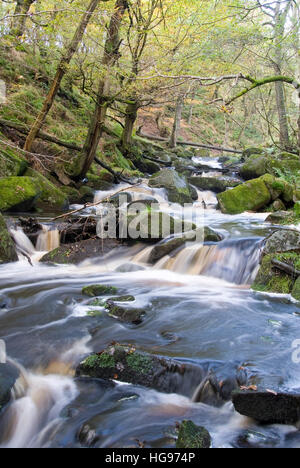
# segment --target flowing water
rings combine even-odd
[[[0,415],[0,447],[137,447],[140,440],[147,447],[173,447],[175,422],[188,418],[208,429],[212,435],[214,447],[242,447],[251,445],[263,447],[300,447],[299,433],[296,427],[280,426],[257,427],[253,422],[235,413],[231,403],[226,403],[219,408],[192,401],[196,386],[188,387],[184,394],[165,394],[137,386],[74,377],[76,365],[92,351],[100,351],[112,342],[132,343],[144,351],[199,364],[205,369],[213,369],[226,378],[238,367],[246,367],[265,381],[269,388],[288,390],[300,388],[300,366],[292,361],[292,342],[300,337],[300,308],[290,297],[254,293],[249,287],[258,267],[263,239],[273,228],[263,223],[266,215],[246,213],[238,216],[225,216],[215,209],[216,199],[212,193],[199,193],[199,201],[184,214],[199,225],[208,225],[224,235],[224,241],[217,245],[190,244],[152,266],[146,263],[152,248],[139,245],[130,248],[124,247],[103,260],[91,259],[78,266],[51,266],[37,263],[42,252],[59,246],[59,233],[46,223],[35,248],[21,230],[11,230],[19,248],[20,258],[18,263],[0,266],[0,338],[0,362],[12,362],[20,369],[20,377],[15,386],[13,403]],[[113,285],[136,298],[135,306],[144,308],[147,312],[144,322],[137,326],[123,324],[105,314],[95,317],[88,316],[91,307],[81,293],[82,286],[99,283]],[[180,207],[168,204],[164,190],[155,191],[143,185],[134,189],[134,200],[153,195],[161,203],[161,209],[180,217]],[[111,193],[96,193],[96,200],[107,198]],[[203,198],[208,209],[203,212]]]

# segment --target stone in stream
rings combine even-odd
[[[118,289],[115,287],[107,285],[103,285],[97,284],[99,285],[93,285],[85,287],[82,290],[82,294],[89,297],[93,297],[106,296],[116,294],[118,294]]]
[[[177,203],[182,205],[188,203],[192,203],[193,200],[190,187],[185,177],[178,174],[175,170],[169,169],[164,169],[159,172],[155,174],[150,178],[149,183],[149,187],[156,188],[165,188],[167,192],[169,201],[173,203]]]
[[[212,441],[211,437],[208,431],[203,427],[196,426],[192,421],[184,421],[180,424],[179,429],[178,438],[176,444],[176,449],[208,449],[211,447]]]
[[[20,374],[18,369],[12,365],[8,364],[0,363],[0,412],[2,407],[6,405],[10,401],[11,397],[11,392],[15,383],[19,377]]]
[[[40,262],[44,263],[61,264],[73,264],[77,265],[88,259],[94,259],[103,257],[114,249],[121,248],[122,243],[114,239],[90,239],[88,240],[82,241],[71,244],[62,245],[58,248],[50,252],[43,256]]]
[[[138,350],[132,345],[126,345],[114,344],[97,354],[93,354],[85,359],[78,367],[76,372],[77,376],[87,376],[107,380],[115,380],[151,388],[166,393],[179,393],[191,397],[198,384],[205,378],[206,370],[199,366],[192,364],[163,358],[159,356],[150,355]]]
[[[242,181],[235,179],[226,178],[208,177],[192,177],[188,179],[191,184],[195,186],[200,190],[205,191],[211,191],[215,193],[221,193],[227,190],[227,188],[231,188],[236,187],[242,184]]]
[[[35,180],[31,177],[9,177],[0,179],[0,211],[29,211],[33,209],[36,205],[36,203],[41,194],[41,189],[37,185]]]
[[[15,245],[8,231],[5,220],[1,213],[0,214],[0,265],[3,264],[17,261],[18,257],[16,252]]]
[[[118,302],[130,302],[132,301],[131,297],[126,298],[130,300],[128,300],[124,297],[120,299],[116,298],[113,300],[108,300],[105,306],[108,311],[110,316],[117,319],[122,322],[129,323],[133,323],[131,324],[137,325],[141,324],[143,317],[146,313],[144,309],[127,307],[124,305],[119,305]]]
[[[150,264],[154,264],[162,258],[167,255],[168,255],[184,245],[186,243],[186,239],[183,237],[175,237],[170,239],[164,240],[153,247],[153,248],[150,254],[148,261]]]
[[[269,254],[287,252],[296,252],[300,253],[300,232],[295,230],[287,229],[282,229],[284,230],[279,230],[275,232],[269,237],[267,239],[265,244],[263,253],[266,255]]]
[[[291,216],[291,213],[287,211],[277,211],[273,213],[272,213],[267,217],[266,222],[268,222],[272,224],[281,224]]]
[[[285,424],[289,425],[296,424],[300,418],[300,394],[290,394],[282,393],[274,394],[270,392],[265,392],[242,391],[233,393],[232,400],[236,411],[243,415],[251,418],[263,424]]]

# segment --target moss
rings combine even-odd
[[[13,241],[11,237],[8,232],[4,217],[3,217],[0,212],[0,264],[2,264],[17,261],[18,259]]]
[[[105,352],[101,353],[103,354],[94,354],[88,357],[84,362],[84,366],[91,368],[99,367],[102,368],[114,368],[115,366],[115,360],[113,356]]]
[[[269,292],[283,294],[287,294],[291,293],[294,284],[294,280],[290,276],[285,274],[278,271],[273,268],[272,261],[274,258],[278,260],[283,261],[287,260],[288,258],[292,259],[294,254],[279,254],[275,255],[267,255],[263,258],[261,266],[258,274],[252,287],[253,290],[263,292]],[[293,255],[290,257],[288,256]]]
[[[86,314],[90,317],[94,318],[98,317],[102,317],[103,313],[102,311],[96,310],[92,310],[90,311]]]
[[[40,189],[38,188],[34,179],[30,177],[11,177],[0,179],[0,210],[2,211],[17,210],[22,211],[22,210],[26,211],[31,209],[34,205],[40,195]]]
[[[126,357],[126,361],[129,367],[137,373],[145,374],[145,375],[149,373],[151,371],[152,367],[152,360],[148,356],[133,352],[134,353],[130,354]]]
[[[113,294],[111,295],[116,294],[118,293],[118,289],[116,287],[105,285],[90,285],[92,286],[84,287],[82,290],[82,294],[91,297],[103,296]]]
[[[300,277],[299,277],[294,284],[293,288],[292,293],[293,298],[297,300],[298,301],[300,301]]]
[[[31,168],[26,171],[26,176],[33,178],[35,182],[36,186],[40,193],[38,205],[42,205],[44,208],[44,204],[50,207],[62,208],[66,208],[68,204],[68,199],[65,193],[64,193],[53,184],[41,174]]]
[[[176,448],[181,449],[206,449],[210,448],[211,444],[211,439],[210,435],[206,429],[202,427],[197,426],[191,421],[183,421],[180,426],[179,429],[178,439],[176,444]]]
[[[18,155],[14,150],[10,148],[0,149],[0,177],[23,176],[28,166],[27,162],[18,156]]]
[[[248,210],[255,211],[267,206],[271,201],[271,195],[263,179],[259,178],[260,179],[255,179],[218,195],[218,200],[223,213],[232,214],[238,214]]]

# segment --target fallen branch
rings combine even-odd
[[[242,154],[243,152],[244,151],[227,148],[226,148],[210,145],[208,145],[197,143],[185,141],[178,141],[177,144],[178,145],[196,147],[212,150],[216,151],[233,153],[238,154]],[[169,140],[165,138],[141,133],[140,136],[147,139],[157,141],[166,142],[166,144]]]
[[[160,159],[157,159],[144,155],[143,154],[143,158],[159,164],[164,165],[168,167],[171,167],[172,166],[172,162],[170,162],[164,161]]]
[[[282,271],[290,276],[294,277],[292,278],[296,278],[300,277],[300,271],[296,269],[292,266],[288,264],[275,259],[273,259],[271,263],[272,263],[272,265],[281,271]]]
[[[128,190],[128,188],[124,188],[111,195],[98,202],[94,203],[87,203],[80,208],[56,217],[51,219],[50,222],[56,221],[56,220],[65,218],[71,216],[84,210],[88,208],[99,206],[105,202],[109,201],[110,197],[113,196],[117,195]],[[136,187],[142,184],[140,183],[133,185]]]

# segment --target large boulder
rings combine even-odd
[[[37,185],[35,180],[31,177],[9,177],[0,179],[0,211],[29,211],[34,208],[38,199],[41,194],[41,190]]]
[[[28,162],[16,155],[12,149],[8,148],[5,150],[0,150],[0,178],[6,177],[17,176],[23,176],[28,166]]]
[[[4,217],[3,217],[0,212],[0,264],[3,264],[17,261],[18,257],[16,252],[15,245],[7,229],[7,228]]]
[[[159,172],[151,177],[149,181],[149,186],[153,188],[165,188],[167,192],[168,196],[170,202],[177,203],[182,205],[186,203],[192,203],[193,201],[190,187],[185,177],[180,175],[175,171],[171,169],[164,169]]]
[[[68,207],[68,196],[58,188],[44,176],[31,168],[26,171],[26,176],[31,177],[34,181],[37,189],[40,194],[36,204],[37,207],[46,208],[44,207],[51,208],[63,209]]]
[[[295,230],[286,229],[282,229],[274,232],[271,236],[267,238],[264,248],[264,255],[270,254],[288,252],[296,252],[300,253],[300,232]]]
[[[256,155],[249,157],[246,162],[241,168],[240,170],[240,174],[245,180],[249,180],[257,178],[267,173],[268,173],[268,159],[266,156],[262,155]]]
[[[179,431],[176,446],[177,449],[209,449],[211,445],[212,441],[211,437],[208,431],[203,427],[196,426],[192,421],[183,421],[179,427]]]
[[[260,178],[248,182],[218,195],[218,199],[220,207],[223,213],[230,214],[237,214],[242,213],[245,211],[257,211],[264,207],[269,205],[272,199],[271,195],[264,181]]]
[[[155,245],[150,254],[148,261],[150,264],[154,264],[162,258],[177,250],[185,244],[186,240],[184,237],[173,237],[162,241],[156,245]]]
[[[240,175],[246,180],[257,178],[265,174],[270,174],[274,176],[278,176],[280,174],[289,175],[296,172],[300,170],[300,160],[298,156],[292,155],[288,153],[283,153],[278,156],[272,156],[264,154],[256,154],[249,157],[240,170]]]
[[[189,177],[189,182],[200,190],[203,191],[211,191],[217,193],[221,193],[227,190],[227,188],[231,188],[236,187],[242,184],[242,181],[234,179],[222,177],[223,178],[211,177]]]
[[[264,424],[286,424],[290,425],[295,424],[300,420],[300,394],[295,394],[273,393],[268,391],[264,392],[244,391],[234,392],[232,400],[236,411],[243,415],[254,419]]]

